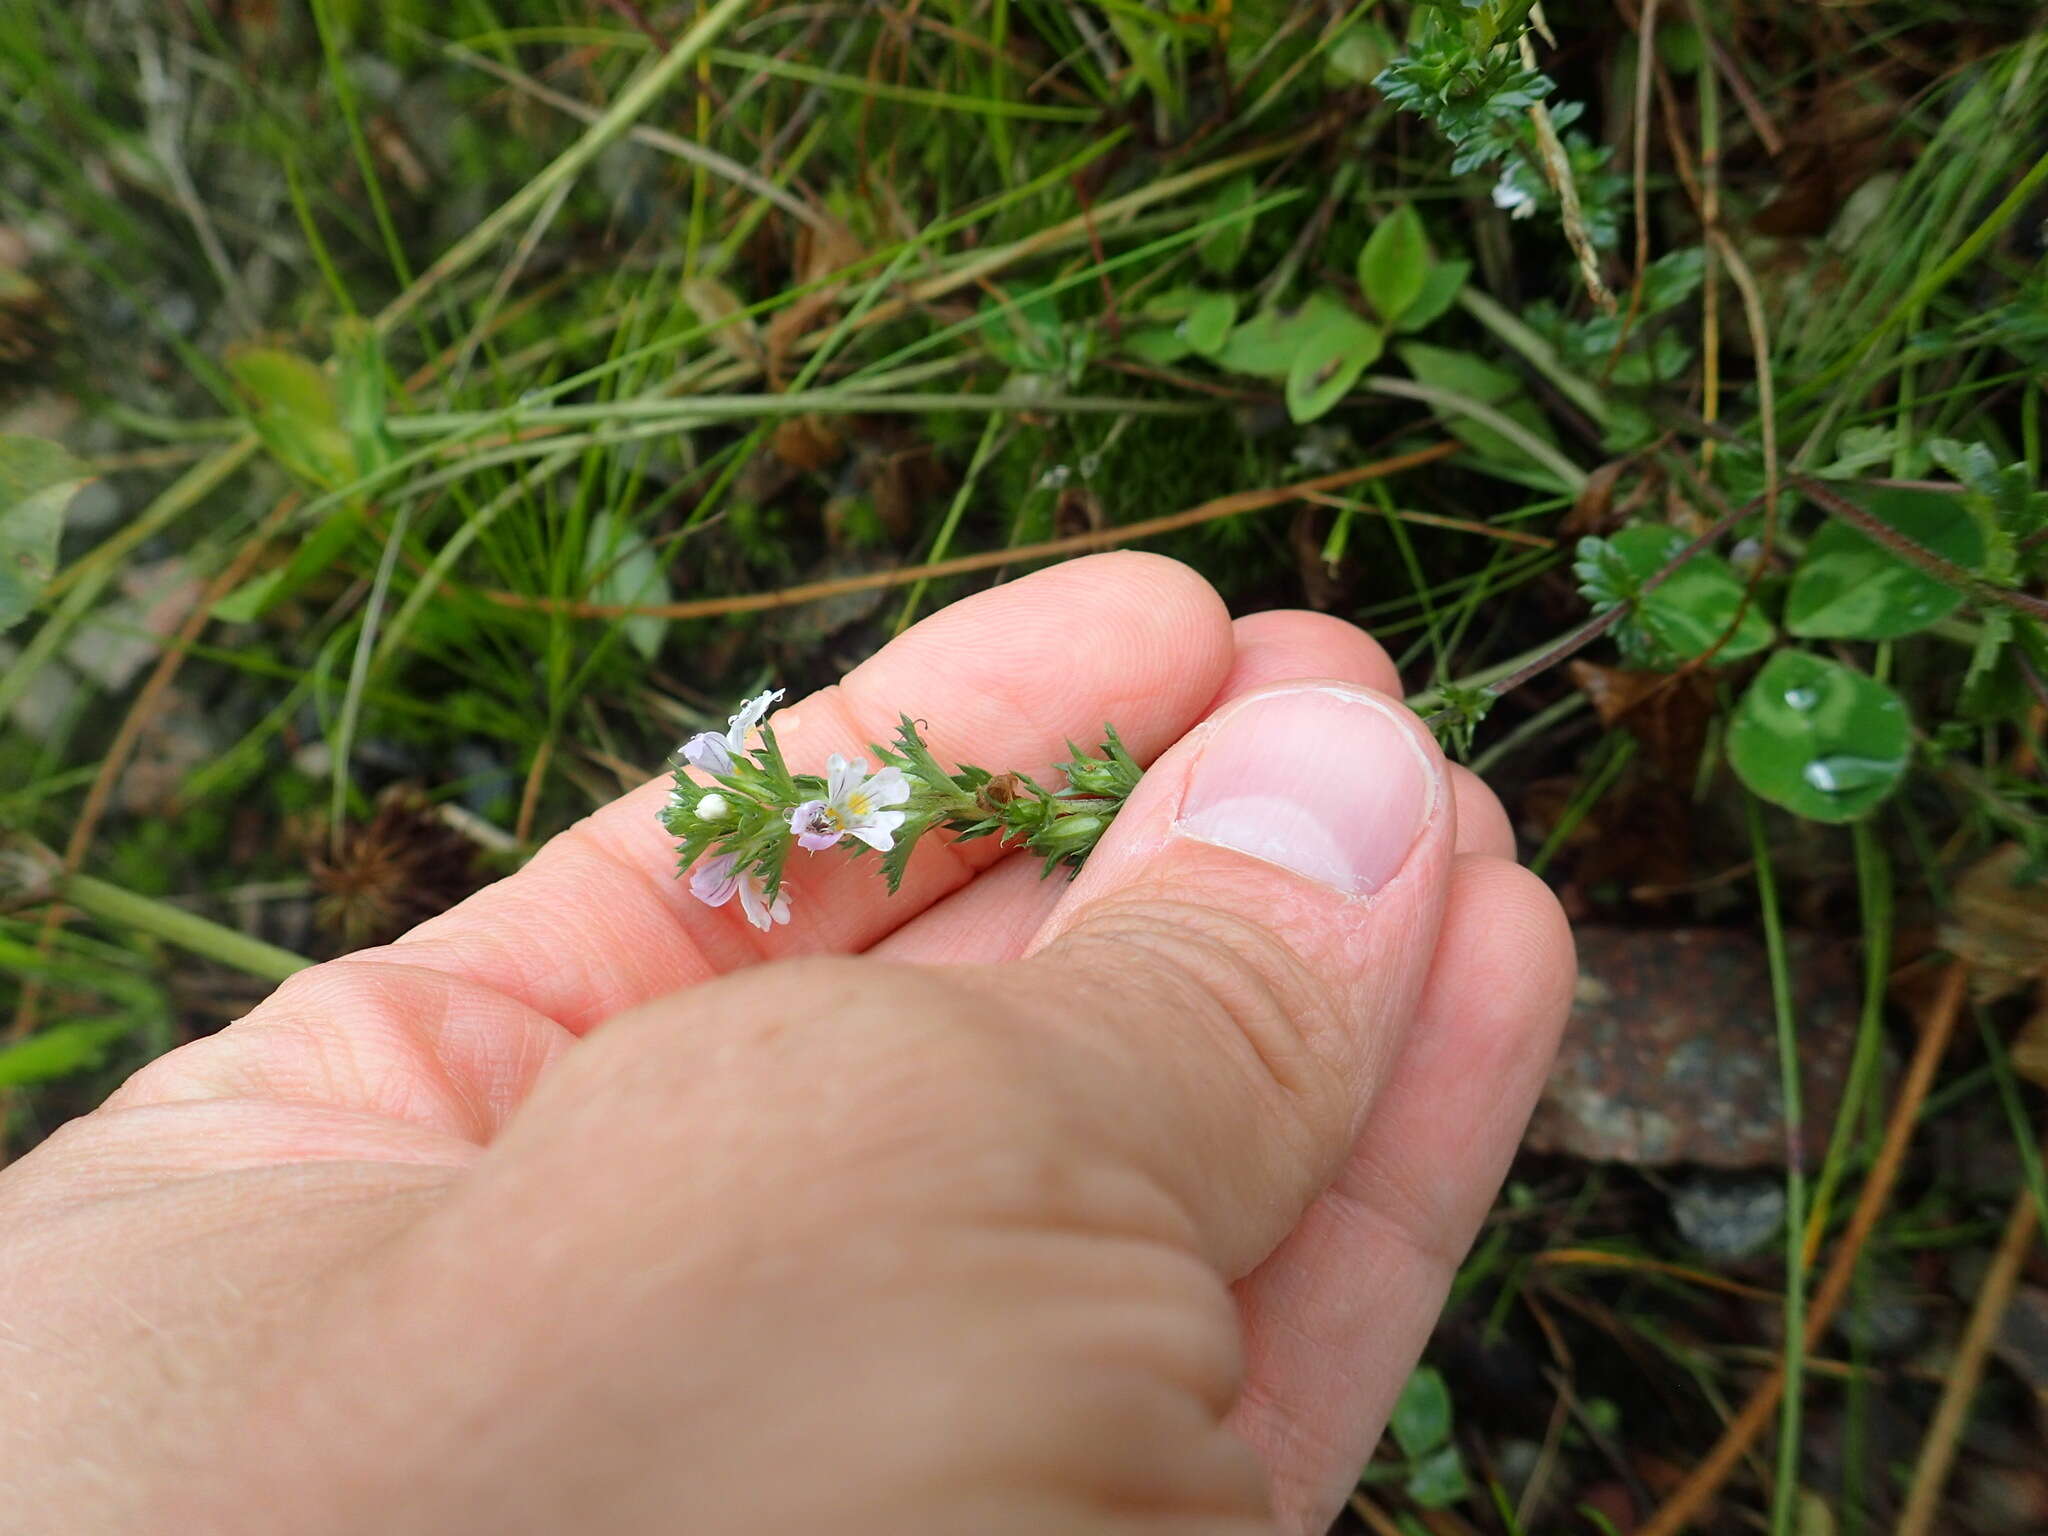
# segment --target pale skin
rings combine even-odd
[[[938,757],[1039,772],[1111,721],[1152,771],[1078,881],[1050,881],[991,843],[921,848],[900,896],[884,899],[870,859],[795,854],[792,923],[766,934],[691,899],[655,817],[666,788],[648,784],[557,838],[525,869],[388,947],[309,970],[226,1031],[164,1057],[0,1176],[0,1507],[10,1528],[49,1533],[522,1533],[1317,1532],[1327,1525],[1366,1458],[1508,1164],[1554,1048],[1574,977],[1569,933],[1549,891],[1518,867],[1501,806],[1400,708],[1393,666],[1368,635],[1326,616],[1275,612],[1233,622],[1205,582],[1172,561],[1121,553],[1059,566],[943,610],[831,688],[778,712],[778,738],[799,772],[887,737],[899,710],[925,721]],[[1291,761],[1319,710],[1390,741],[1423,794],[1413,836],[1344,829],[1382,876],[1355,890],[1195,834],[1196,783],[1260,766],[1230,743],[1255,719]],[[1329,797],[1348,763],[1334,746],[1303,795]]]

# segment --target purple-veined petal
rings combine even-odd
[[[726,738],[717,732],[706,732],[694,736],[684,743],[681,752],[687,762],[701,771],[717,775],[730,773],[733,766],[733,757]]]
[[[840,820],[825,800],[815,799],[797,806],[790,814],[789,825],[800,847],[810,851],[821,851],[835,845],[842,835]]]
[[[765,882],[757,875],[749,873],[740,881],[739,892],[742,906],[747,918],[755,927],[766,932],[776,923],[787,923],[790,919],[790,906],[787,891],[779,891],[772,907],[765,899]]]
[[[827,799],[836,808],[843,809],[848,795],[857,787],[866,774],[866,764],[864,759],[849,760],[838,754],[832,754],[827,761]]]
[[[742,886],[737,855],[723,854],[701,861],[692,873],[690,883],[691,894],[712,908],[725,905]]]

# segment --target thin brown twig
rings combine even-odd
[[[1703,28],[1701,34],[1719,75],[1729,86],[1767,153],[1775,159],[1785,150],[1783,139],[1734,57],[1711,31]]]
[[[517,844],[524,845],[530,843],[533,824],[536,818],[541,788],[553,755],[555,736],[551,730],[541,741],[537,749],[524,786],[515,824],[514,837]]]
[[[1558,539],[1517,529],[1501,527],[1478,521],[1407,509],[1385,509],[1383,514],[1404,522],[1454,531],[1540,549],[1557,548]],[[1337,509],[1355,508],[1358,504],[1326,492],[1310,492],[1300,498],[1312,503]]]
[[[1991,1344],[1998,1331],[2037,1233],[2037,1211],[2031,1190],[2023,1185],[2015,1197],[2001,1241],[1987,1270],[1916,1461],[1909,1493],[1896,1529],[1896,1536],[1926,1536],[1933,1526],[1959,1438],[1963,1432]]]
[[[1533,1256],[1531,1263],[1543,1267],[1583,1267],[1610,1268],[1668,1276],[1698,1286],[1769,1303],[1777,1303],[1783,1299],[1779,1293],[1687,1266],[1608,1250],[1579,1247],[1566,1247],[1543,1251]]]
[[[1637,60],[1632,131],[1634,155],[1633,178],[1635,226],[1635,268],[1626,322],[1632,323],[1640,307],[1645,272],[1650,261],[1650,239],[1647,180],[1650,118],[1657,14],[1660,0],[1645,0],[1638,27]]]
[[[1280,486],[1233,493],[1172,514],[1027,545],[1004,548],[834,580],[801,584],[769,592],[654,604],[609,604],[492,590],[479,594],[499,606],[548,612],[570,617],[613,619],[644,616],[683,619],[772,610],[920,581],[993,569],[1007,564],[1082,554],[1130,543],[1227,517],[1260,510],[1438,461],[1460,451],[1458,443],[1443,442],[1355,467]]]
[[[1968,967],[1957,960],[1948,969],[1922,1027],[1916,1049],[1890,1113],[1880,1149],[1808,1311],[1804,1342],[1810,1351],[1826,1331],[1852,1283],[1864,1247],[1889,1201],[1922,1106],[1953,1033],[1967,994]],[[1677,1536],[1698,1516],[1773,1418],[1786,1383],[1782,1362],[1766,1376],[1708,1454],[1639,1531],[1636,1536]]]
[[[1352,1513],[1358,1516],[1376,1536],[1406,1536],[1401,1527],[1362,1490],[1355,1490],[1349,1498],[1348,1505]]]
[[[1570,160],[1544,102],[1538,100],[1528,110],[1539,151],[1540,162],[1559,199],[1562,227],[1579,265],[1584,286],[1598,308],[1610,314],[1618,308],[1600,273],[1598,255],[1585,221]],[[1526,67],[1533,71],[1539,67],[1534,47],[1525,32],[1519,42],[1521,56]]]

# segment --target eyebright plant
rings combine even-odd
[[[1041,856],[1046,877],[1060,867],[1077,871],[1138,784],[1143,771],[1123,746],[1113,726],[1104,725],[1104,742],[1092,756],[1069,742],[1070,759],[1058,765],[1067,784],[1050,790],[1027,775],[964,765],[950,773],[935,759],[911,717],[901,716],[893,746],[870,745],[879,767],[871,772],[867,758],[829,757],[825,776],[791,773],[765,716],[782,694],[778,689],[746,700],[724,731],[701,732],[680,747],[672,792],[659,817],[678,845],[678,875],[688,873],[693,896],[718,907],[738,898],[749,921],[764,931],[790,920],[790,900],[784,883],[791,854],[841,848],[853,854],[875,853],[891,895],[899,888],[911,853],[922,836],[943,828],[961,842],[991,835]]]

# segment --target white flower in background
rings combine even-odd
[[[1508,213],[1512,219],[1523,219],[1535,214],[1538,205],[1536,195],[1516,166],[1510,165],[1501,175],[1492,190],[1492,201],[1496,207]]]
[[[767,901],[765,880],[755,871],[739,869],[737,855],[723,854],[704,860],[692,873],[690,886],[693,896],[713,907],[723,906],[738,894],[745,915],[754,926],[766,932],[775,924],[787,924],[790,920],[790,903],[787,891],[779,891],[772,905]]]
[[[690,765],[708,773],[726,774],[731,771],[735,757],[746,753],[748,737],[764,718],[774,703],[783,697],[783,690],[767,691],[747,702],[730,719],[727,731],[699,733],[683,744],[681,754]]]
[[[887,808],[904,804],[911,796],[908,781],[898,768],[888,767],[870,777],[866,759],[849,760],[835,753],[827,761],[827,797],[800,804],[791,814],[790,825],[800,846],[815,852],[834,846],[842,837],[851,836],[882,853],[893,847],[894,833],[905,821],[905,813]]]

